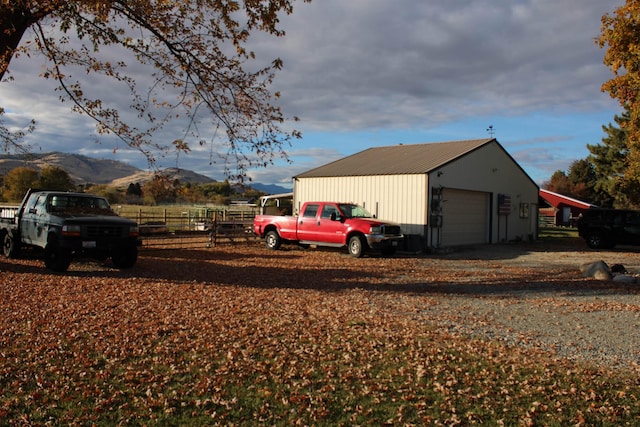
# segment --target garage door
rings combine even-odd
[[[459,245],[489,243],[489,193],[444,188],[443,192],[442,225],[442,236],[441,245],[446,246],[454,246]]]

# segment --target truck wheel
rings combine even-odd
[[[277,231],[272,230],[272,231],[267,232],[265,236],[265,243],[267,248],[272,250],[276,250],[280,248],[282,241],[282,240]]]
[[[122,269],[126,269],[130,268],[134,266],[137,260],[137,247],[129,247],[125,248],[117,253],[112,255],[112,261],[117,268]]]
[[[19,251],[19,242],[17,242],[13,234],[9,232],[4,233],[3,242],[3,253],[6,258],[14,258],[18,255]]]
[[[606,247],[606,243],[604,235],[600,232],[598,231],[594,231],[589,234],[586,239],[587,244],[590,248],[595,249],[602,249]]]
[[[67,270],[71,262],[71,254],[70,249],[60,248],[54,243],[49,243],[45,249],[44,256],[44,260],[46,268],[56,272],[63,272]]]
[[[353,236],[349,239],[348,246],[348,251],[351,256],[358,258],[364,256],[366,250],[364,241],[362,237],[358,235]]]

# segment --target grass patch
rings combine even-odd
[[[553,239],[558,238],[562,239],[569,238],[578,238],[578,232],[577,228],[572,228],[550,227],[546,227],[541,229],[540,227],[538,237],[541,239]]]

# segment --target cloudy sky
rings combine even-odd
[[[623,4],[623,0],[450,0],[434,1],[412,0],[316,0],[309,4],[298,3],[293,15],[281,18],[286,38],[256,37],[251,41],[259,60],[284,59],[284,68],[277,76],[274,88],[282,93],[280,104],[286,116],[302,119],[293,126],[304,134],[288,151],[293,162],[251,171],[250,175],[255,182],[290,186],[293,175],[373,146],[450,141],[488,137],[491,125],[496,138],[538,184],[549,179],[555,170],[567,170],[572,161],[588,156],[587,144],[599,144],[603,136],[602,125],[609,124],[621,108],[599,88],[612,74],[602,63],[603,51],[593,41],[599,35],[601,17]],[[32,57],[11,62],[14,81],[0,83],[0,104],[7,109],[9,123],[25,123],[31,116],[38,121],[38,129],[28,142],[41,152],[56,150],[124,161],[146,170],[147,164],[144,157],[119,147],[114,155],[114,141],[94,143],[94,124],[71,112],[69,104],[60,103],[51,83],[39,78],[40,58]],[[219,163],[212,163],[210,148],[191,144],[191,154],[161,158],[159,166],[188,168],[216,179],[224,179]],[[103,88],[108,100],[110,88]]]

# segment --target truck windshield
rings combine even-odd
[[[98,214],[106,215],[107,214],[114,214],[106,200],[102,198],[97,197],[70,195],[51,195],[47,204],[47,211],[54,213],[75,213]]]
[[[346,218],[372,218],[372,215],[364,208],[360,206],[353,204],[338,204],[340,210]]]

